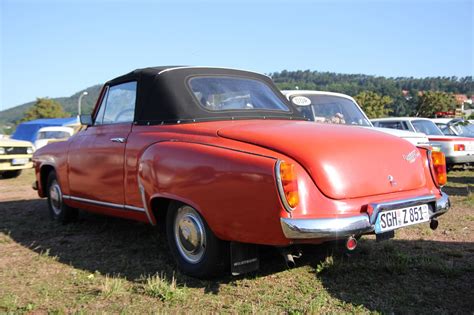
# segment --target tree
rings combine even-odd
[[[26,111],[23,117],[19,122],[23,122],[43,118],[61,118],[69,116],[63,109],[60,103],[54,100],[47,98],[37,98],[36,103]]]
[[[389,105],[393,103],[393,99],[388,96],[383,96],[374,92],[368,91],[363,91],[358,94],[354,97],[369,118],[375,118],[386,117],[391,111]]]
[[[435,117],[436,112],[440,112],[453,111],[456,109],[456,100],[454,96],[450,94],[444,92],[436,91],[426,91],[421,94],[418,98],[416,117]]]

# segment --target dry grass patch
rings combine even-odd
[[[164,273],[159,274],[155,274],[154,276],[150,276],[145,279],[143,287],[143,292],[147,295],[156,298],[158,298],[162,301],[183,300],[186,295],[186,287],[178,287],[176,279],[174,275],[172,276],[171,280],[168,281]]]

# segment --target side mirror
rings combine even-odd
[[[83,114],[85,115],[80,115],[80,122],[82,125],[91,126],[93,125],[91,124],[93,124],[91,115],[87,115]]]

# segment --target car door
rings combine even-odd
[[[126,142],[131,130],[134,114],[136,95],[136,82],[128,82],[107,87],[95,116],[93,124],[73,138],[68,154],[70,198],[77,201],[108,206],[124,206],[124,158]]]

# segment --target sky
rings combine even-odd
[[[384,76],[472,76],[474,72],[474,15],[473,0],[386,0],[357,1],[261,0],[153,1],[135,0],[0,0],[0,111],[42,97],[69,96],[87,87],[101,83],[137,68],[162,65],[200,65],[238,68],[265,73],[287,70],[311,70],[344,73],[359,73]]]

